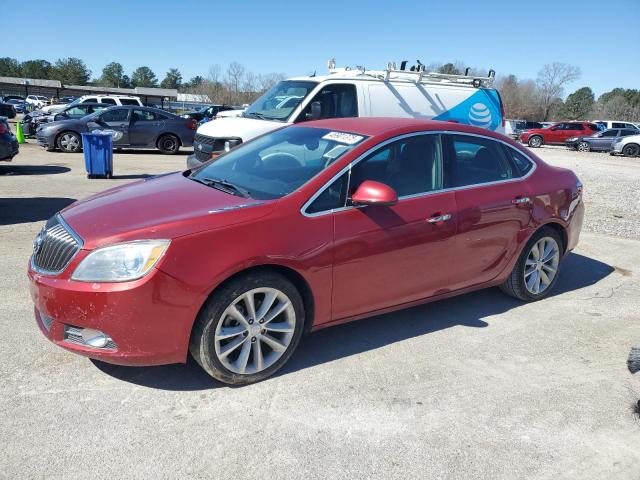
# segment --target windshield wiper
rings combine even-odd
[[[211,178],[201,178],[191,177],[195,180],[206,185],[227,193],[234,195],[241,196],[245,198],[251,198],[250,192],[242,187],[223,179]]]
[[[245,112],[244,111],[243,116],[247,117],[248,116],[253,116],[260,119],[264,119],[271,120],[271,118],[267,117],[263,114],[256,112]]]

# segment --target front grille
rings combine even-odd
[[[76,253],[80,250],[82,243],[79,238],[64,222],[58,214],[49,220],[42,231],[38,235],[34,244],[34,251],[32,259],[34,267],[41,273],[54,274],[62,272],[70,262]]]
[[[91,348],[99,348],[87,344],[82,337],[82,328],[69,325],[65,325],[64,330],[64,340],[71,343]],[[100,347],[100,349],[116,349],[116,344],[110,339],[104,347]]]
[[[196,158],[201,161],[207,161],[211,159],[211,152],[221,152],[224,150],[224,146],[225,140],[196,133],[194,140],[194,150]],[[207,148],[204,150],[199,150],[199,145],[205,145],[212,148]]]

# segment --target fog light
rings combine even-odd
[[[110,339],[106,334],[102,332],[97,330],[90,329],[84,328],[81,334],[83,340],[87,345],[98,348],[102,348],[106,346]]]

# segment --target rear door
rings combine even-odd
[[[432,296],[448,290],[450,266],[454,256],[453,247],[456,221],[454,192],[442,192],[442,155],[438,134],[425,134],[398,139],[374,152],[352,168],[348,179],[349,197],[364,180],[375,180],[393,187],[399,196],[399,202],[393,206],[373,206],[354,208],[347,202],[347,207],[333,212],[334,220],[333,319],[350,317]],[[436,217],[444,218],[435,222]]]
[[[531,219],[532,205],[530,191],[525,182],[520,180],[534,165],[518,152],[496,140],[475,135],[451,134],[443,136],[445,188],[454,189],[458,215],[455,243],[456,256],[449,268],[451,275],[451,289],[459,289],[488,282],[498,275],[516,252],[519,237],[527,228]],[[518,167],[511,154],[520,156],[522,167]]]
[[[156,141],[160,133],[164,126],[164,118],[155,112],[141,109],[133,109],[129,129],[129,138],[132,146],[146,146],[155,147]]]
[[[597,151],[606,151],[610,150],[613,141],[619,134],[620,130],[616,129],[611,129],[597,134],[598,136],[593,137],[589,137],[588,141],[590,145],[592,150]]]
[[[117,107],[113,107],[104,111],[103,113],[99,115],[101,122],[109,128],[118,132],[117,138],[114,137],[113,144],[116,145],[130,145],[129,136],[129,123],[130,109]]]

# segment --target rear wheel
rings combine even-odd
[[[546,227],[537,231],[528,242],[522,252],[509,277],[500,287],[507,294],[524,301],[536,301],[547,296],[557,281],[563,249],[562,239],[554,229]]]
[[[174,154],[178,152],[180,147],[180,143],[179,139],[175,135],[169,134],[165,134],[160,137],[157,144],[158,149],[164,154]]]
[[[583,152],[588,152],[592,149],[591,148],[588,142],[582,141],[580,142],[579,142],[577,146],[577,150]]]
[[[635,144],[629,144],[624,147],[622,151],[623,155],[628,156],[636,156],[640,154],[640,146]]]
[[[191,336],[190,353],[207,373],[221,382],[238,385],[256,382],[269,377],[285,364],[297,346],[302,335],[305,315],[302,299],[296,287],[283,276],[275,272],[257,272],[238,277],[214,292],[199,314]]]
[[[67,131],[60,134],[57,139],[56,144],[59,149],[64,152],[71,153],[75,153],[81,151],[81,140],[80,135],[74,132]]]
[[[538,135],[533,135],[535,136],[530,137],[528,141],[528,145],[531,147],[536,148],[540,147],[543,143],[543,141],[542,137]]]

